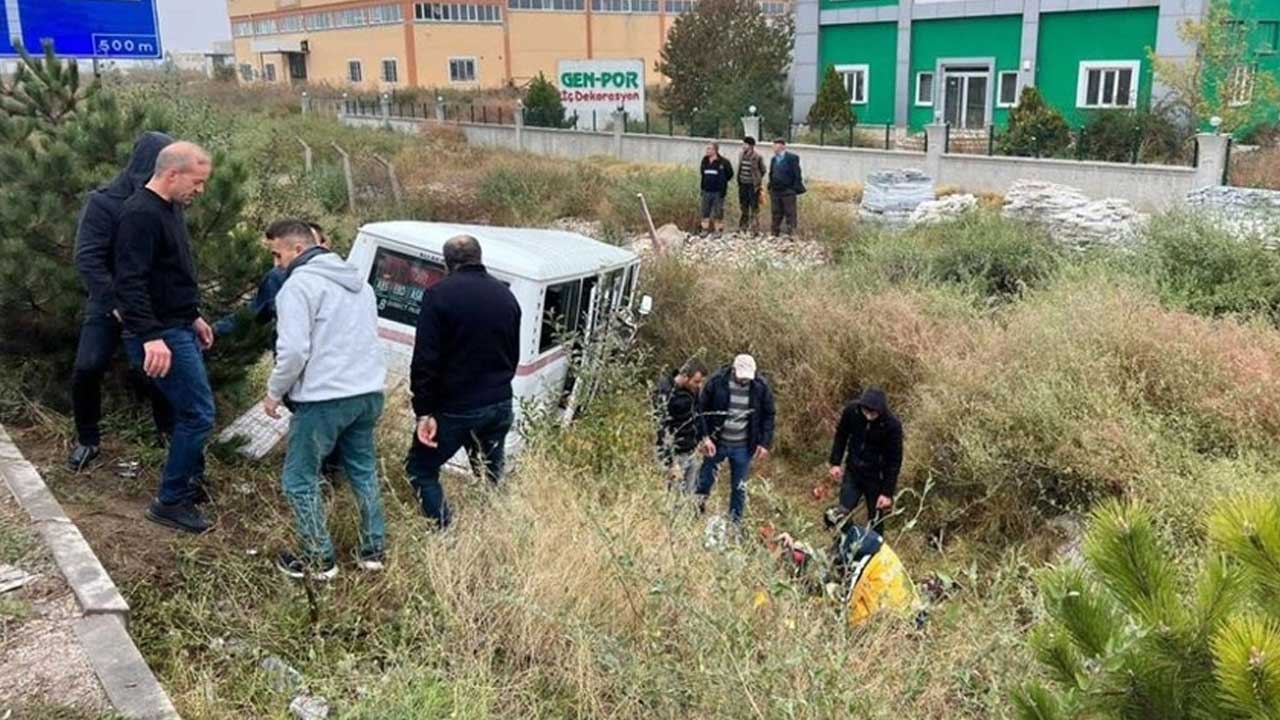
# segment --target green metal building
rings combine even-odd
[[[1144,108],[1163,92],[1154,82],[1149,51],[1168,58],[1188,58],[1196,51],[1177,35],[1179,22],[1204,16],[1208,0],[797,0],[794,76],[794,112],[798,122],[807,115],[826,67],[833,65],[845,81],[861,124],[892,124],[914,130],[936,120],[958,128],[975,129],[1003,125],[1023,86],[1037,85],[1048,103],[1060,109],[1074,127],[1083,123],[1088,110],[1110,108]],[[1280,0],[1247,0],[1236,13],[1257,23],[1250,40],[1257,57],[1255,71],[1280,73]]]

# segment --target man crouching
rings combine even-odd
[[[321,460],[338,448],[360,512],[359,566],[366,570],[382,570],[384,560],[385,522],[377,475],[374,430],[383,409],[386,368],[384,352],[377,336],[376,302],[372,289],[355,267],[317,243],[316,235],[304,221],[286,220],[274,223],[267,231],[276,265],[287,273],[276,299],[277,325],[276,364],[269,380],[265,411],[273,418],[286,395],[294,405],[282,482],[285,495],[294,511],[297,530],[302,543],[301,554],[281,553],[276,562],[281,571],[295,578],[329,579],[337,574],[336,556],[327,528],[319,486]]]

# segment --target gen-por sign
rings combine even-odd
[[[593,110],[595,127],[602,130],[612,126],[612,114],[621,105],[630,118],[642,118],[645,111],[645,90],[644,61],[640,59],[606,59],[602,60],[561,60],[558,65],[557,84],[567,116],[572,118],[576,112],[578,129],[593,129]]]

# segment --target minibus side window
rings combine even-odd
[[[579,331],[581,315],[580,308],[581,280],[574,280],[567,282],[548,286],[545,291],[538,353],[542,353],[558,345],[564,336]]]
[[[445,277],[444,265],[433,261],[380,247],[376,249],[368,280],[374,291],[378,316],[387,320],[410,326],[416,326],[424,291]]]

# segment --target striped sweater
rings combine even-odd
[[[740,156],[737,175],[739,185],[763,185],[766,169],[761,155],[754,151],[743,151]]]

